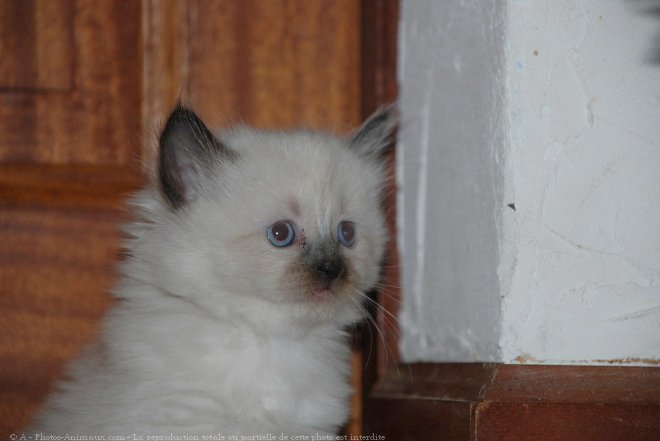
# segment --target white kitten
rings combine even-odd
[[[241,127],[215,137],[193,112],[178,106],[170,117],[161,136],[157,178],[132,200],[138,220],[128,226],[127,259],[120,267],[122,276],[114,292],[119,301],[106,317],[101,338],[71,367],[69,380],[59,385],[32,429],[45,434],[128,435],[166,435],[297,434],[334,433],[347,420],[350,390],[346,327],[361,319],[363,293],[375,286],[387,237],[380,200],[384,182],[383,155],[396,124],[396,111],[389,107],[374,114],[349,140],[310,131],[267,132]]]

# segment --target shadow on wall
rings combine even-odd
[[[659,29],[656,32],[649,47],[646,52],[646,55],[644,59],[645,62],[655,64],[660,64],[660,0],[622,0],[626,3],[638,13],[642,15],[646,15],[651,17],[657,21]]]

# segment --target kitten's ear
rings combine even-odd
[[[352,136],[350,140],[350,146],[363,156],[375,158],[381,157],[385,150],[392,145],[394,135],[398,126],[399,114],[396,104],[392,103],[379,109],[366,120],[363,124]]]
[[[232,159],[234,153],[220,142],[208,129],[202,121],[195,113],[179,104],[172,112],[159,139],[160,152],[159,157],[159,175],[161,188],[163,193],[174,209],[178,209],[193,201],[198,195],[205,180],[211,172],[214,163],[223,159]]]

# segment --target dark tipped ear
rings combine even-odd
[[[352,136],[350,142],[351,146],[358,152],[363,155],[369,157],[377,158],[381,156],[387,148],[391,146],[394,140],[393,138],[398,125],[398,110],[396,104],[390,104],[378,110],[366,120],[363,124]]]
[[[183,106],[178,105],[171,114],[160,137],[159,174],[161,188],[166,198],[174,208],[179,208],[193,201],[198,195],[215,162],[223,158],[232,159],[233,152],[221,143],[208,129],[196,114]]]

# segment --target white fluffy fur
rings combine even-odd
[[[102,336],[70,369],[70,379],[61,383],[34,424],[33,431],[58,434],[240,434],[279,433],[297,434],[334,433],[348,418],[350,392],[346,328],[361,318],[362,294],[376,284],[386,239],[383,216],[379,200],[384,179],[381,161],[354,148],[348,140],[308,131],[264,132],[242,127],[219,136],[220,141],[237,153],[237,160],[216,161],[212,178],[203,177],[202,193],[184,209],[173,209],[159,190],[157,180],[131,200],[138,220],[127,227],[129,257],[121,265],[121,278],[113,292],[120,301],[104,320]],[[355,245],[340,250],[350,269],[349,286],[327,299],[315,298],[290,271],[302,247],[275,248],[263,234],[266,227],[283,218],[294,221],[308,242],[335,232],[339,221],[350,220],[358,227]],[[292,199],[299,203],[298,215],[291,208]]]

